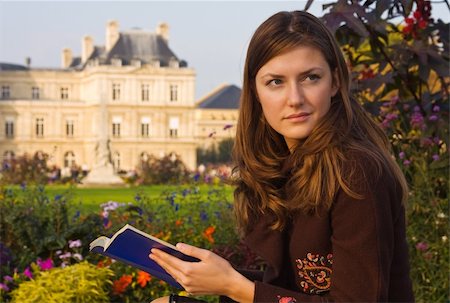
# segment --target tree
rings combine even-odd
[[[386,131],[393,146],[393,153],[403,170],[410,184],[410,196],[408,208],[408,234],[409,238],[413,280],[417,301],[435,302],[448,300],[449,279],[445,270],[449,263],[449,250],[447,237],[449,172],[449,104],[449,24],[431,18],[432,2],[422,0],[379,0],[353,1],[340,0],[322,6],[328,10],[322,19],[334,33],[343,50],[352,74],[354,94]],[[305,8],[307,10],[313,1],[309,0]]]

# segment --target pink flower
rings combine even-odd
[[[400,159],[404,159],[405,155],[405,154],[403,151],[399,153],[399,157]]]
[[[432,115],[427,119],[430,121],[437,121],[439,119],[437,115],[434,114]]]
[[[72,257],[72,254],[69,252],[64,253],[66,254],[62,254],[58,257],[61,259],[64,259]]]
[[[51,258],[45,259],[47,260],[42,261],[39,259],[38,258],[37,263],[41,270],[48,270],[52,268],[53,268],[53,262]]]
[[[32,279],[33,277],[32,273],[29,267],[28,267],[24,270],[23,274],[29,278]]]
[[[440,158],[438,154],[434,154],[432,157],[433,161],[438,161]]]
[[[410,122],[413,128],[422,128],[425,126],[424,123],[424,118],[420,112],[416,111],[411,116],[411,120]]]
[[[439,112],[440,111],[440,107],[438,105],[434,105],[432,109],[433,112]]]
[[[420,250],[421,251],[426,251],[428,248],[429,247],[427,243],[425,242],[418,242],[416,245],[416,249]]]
[[[224,126],[223,130],[225,130],[229,129],[233,127],[233,126],[234,125],[228,124]]]
[[[0,283],[0,289],[2,289],[6,292],[10,291],[9,290],[9,287],[5,284],[4,283]]]
[[[409,166],[411,163],[411,161],[406,159],[406,160],[403,161],[403,163],[405,166]]]

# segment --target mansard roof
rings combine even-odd
[[[198,108],[205,109],[238,109],[240,102],[241,89],[235,85],[227,85],[220,88],[199,102]]]
[[[160,61],[160,66],[168,66],[170,60],[179,60],[168,46],[167,42],[159,35],[152,33],[136,30],[137,31],[123,32],[121,33],[117,41],[107,55],[107,59],[108,63],[112,58],[120,58],[124,64],[131,62],[131,60],[136,59],[140,60],[144,63],[150,63],[156,60]]]
[[[8,63],[4,63],[0,62],[0,71],[9,71],[24,70],[28,70],[29,68],[25,66],[21,65]]]

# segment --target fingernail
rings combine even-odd
[[[177,249],[182,250],[184,247],[185,246],[181,243],[177,243],[176,245]]]

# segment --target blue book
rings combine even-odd
[[[96,239],[90,243],[90,251],[104,255],[130,265],[148,273],[153,276],[162,280],[175,287],[184,289],[174,278],[155,262],[149,256],[151,249],[156,248],[172,255],[182,260],[192,262],[196,262],[200,261],[199,259],[186,255],[181,252],[173,245],[150,235],[130,225],[126,224],[110,238],[103,236]]]

